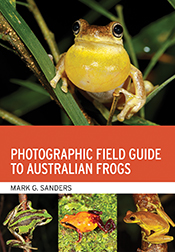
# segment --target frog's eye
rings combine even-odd
[[[75,35],[77,35],[79,33],[80,29],[80,21],[78,20],[79,21],[75,21],[72,26],[72,30]]]
[[[130,220],[134,221],[135,219],[136,218],[132,216],[131,215]]]
[[[19,232],[19,228],[15,228],[15,232],[18,233]]]
[[[112,32],[114,36],[118,38],[122,37],[123,33],[123,28],[119,23],[115,23],[112,28]]]

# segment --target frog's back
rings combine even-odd
[[[162,218],[158,215],[157,214],[144,211],[141,211],[136,213],[141,215],[141,219],[140,217],[142,224],[140,225],[143,229],[144,228],[148,230],[150,230],[157,231],[162,230],[162,227],[168,228],[169,226],[169,224]]]
[[[18,226],[19,226],[19,222],[20,220],[20,225],[23,226],[25,225],[26,226],[30,224],[32,220],[32,215],[33,217],[33,223],[34,223],[36,219],[37,222],[36,213],[38,217],[40,215],[38,214],[43,214],[43,210],[28,209],[30,210],[26,210],[18,212],[14,217],[13,221],[9,227],[14,228]]]
[[[68,228],[77,229],[78,229],[82,232],[88,232],[93,230],[97,227],[97,223],[93,221],[92,216],[94,216],[94,215],[87,212],[80,212],[75,215],[66,215],[60,222],[63,226],[67,226]],[[64,225],[65,224],[67,225]]]

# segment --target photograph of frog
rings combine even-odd
[[[175,195],[173,194],[166,195],[162,194],[129,194],[125,195],[120,193],[118,196],[118,251],[121,252],[149,251],[150,252],[165,252],[169,251],[171,252],[175,251],[175,210],[174,212],[175,204]]]
[[[25,4],[21,1],[13,1],[13,5],[5,1],[0,1],[1,19],[1,27],[0,32],[1,44],[0,49],[1,59],[0,64],[2,85],[0,95],[0,125],[7,125],[11,124],[20,125],[104,125],[108,124],[119,125],[175,125],[175,119],[172,115],[174,105],[175,77],[175,43],[174,32],[175,14],[174,10],[175,6],[173,0],[162,0],[162,4],[154,5],[152,0],[147,0],[143,7],[143,2],[135,0],[130,1],[126,0],[94,1],[59,1],[59,10],[63,13],[70,12],[63,21],[62,15],[58,15],[54,0],[44,1],[27,0]],[[13,22],[16,16],[20,21],[19,25]]]
[[[59,195],[59,199],[58,234],[59,232],[58,241],[59,252],[88,251],[94,251],[98,252],[105,251],[117,251],[117,194],[68,194],[66,195]]]
[[[57,225],[58,217],[57,213],[58,209],[57,203],[58,201],[58,196],[53,194],[54,195],[45,194],[32,194],[28,195],[24,194],[19,195],[11,194],[0,195],[0,232],[1,234],[0,251],[4,252],[7,251],[16,252],[20,252],[24,251],[29,252],[37,250],[39,252],[54,252],[58,251],[58,245],[57,241],[58,229]],[[23,211],[23,206],[25,208]]]

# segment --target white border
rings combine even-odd
[[[53,194],[78,193],[76,194],[85,193],[115,193],[119,194],[126,193],[124,194],[141,193],[175,193],[175,182],[103,182],[105,183],[99,182],[63,182],[65,183],[57,182],[53,182],[49,183],[43,182],[44,183],[38,182],[29,182],[31,183],[25,182],[0,182],[0,193],[18,194],[19,193],[34,194],[38,193],[47,194]],[[42,190],[44,188],[47,190]]]

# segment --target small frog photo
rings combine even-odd
[[[58,240],[59,247],[59,251],[103,251],[102,248],[106,251],[117,251],[117,198],[116,194],[74,194],[70,195],[65,195],[59,199],[59,205],[59,242]]]
[[[175,222],[174,205],[175,195],[140,194],[132,195],[122,195],[118,197],[122,199],[119,208],[123,213],[122,221],[119,225],[119,251],[170,251],[175,251],[175,244],[174,240],[175,232]],[[125,207],[127,206],[122,203],[127,202],[128,206],[130,206],[126,211]],[[135,203],[136,210],[129,210],[133,208],[133,202]],[[124,241],[128,236],[128,243],[125,245]],[[134,200],[132,203],[131,196]],[[123,205],[123,211],[121,209]],[[138,250],[141,248],[143,250]]]
[[[54,195],[27,195],[27,200],[23,200],[21,203],[17,202],[18,198],[17,195],[1,195],[0,199],[3,207],[3,211],[1,217],[1,229],[3,229],[3,233],[4,245],[12,251],[23,251],[30,252],[36,250],[44,252],[48,251],[55,252],[57,251],[57,197]],[[17,205],[14,204],[16,200]]]

